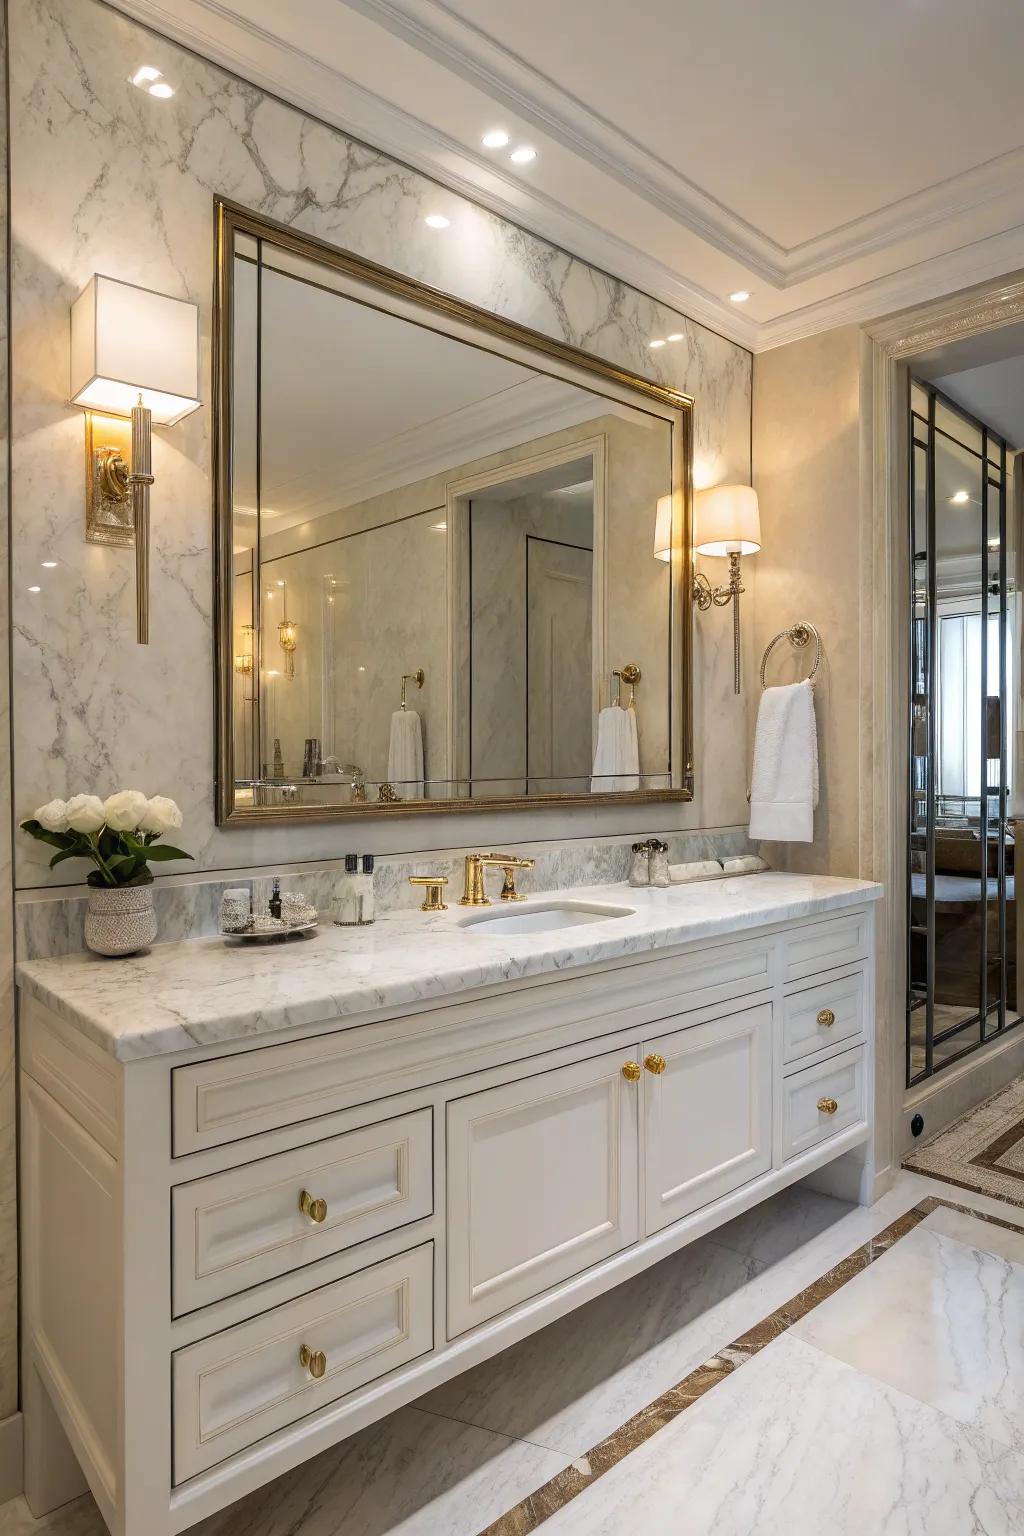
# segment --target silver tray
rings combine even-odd
[[[320,925],[318,919],[308,923],[276,930],[220,931],[220,936],[226,939],[235,939],[247,942],[278,942],[299,935],[307,935],[317,930]]]

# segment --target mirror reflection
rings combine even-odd
[[[230,665],[234,809],[401,805],[686,791],[680,608],[685,402],[590,376],[578,366],[537,365],[521,342],[494,338],[380,291],[348,270],[236,230],[231,255]]]

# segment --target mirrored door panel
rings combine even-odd
[[[689,402],[686,398],[244,212],[219,208],[218,436],[220,819],[485,807],[616,798],[683,799],[691,793],[689,594]],[[656,509],[669,499],[674,540],[669,560],[656,554]],[[630,729],[604,733],[617,750],[598,750],[603,710]]]
[[[911,381],[909,535],[910,598],[908,808],[907,1082],[917,1083],[1018,1021],[1014,820],[1009,813],[1015,763],[1020,672],[1020,530],[1011,514],[1011,461],[1005,442],[926,383]]]

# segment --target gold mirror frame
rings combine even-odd
[[[365,819],[402,814],[470,813],[676,802],[693,799],[692,668],[692,397],[634,374],[611,363],[223,199],[215,201],[215,295],[213,329],[215,587],[216,808],[218,826],[253,825],[272,821],[315,822],[345,817]],[[549,793],[510,798],[491,797],[324,805],[236,806],[233,731],[232,502],[233,252],[238,234],[264,239],[301,257],[320,262],[396,300],[411,304],[450,323],[439,331],[462,340],[461,329],[475,329],[508,345],[502,354],[544,373],[587,387],[587,378],[602,382],[606,396],[628,399],[630,393],[656,405],[672,429],[673,530],[670,594],[669,773],[680,781],[676,787],[590,794]]]

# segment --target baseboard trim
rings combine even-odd
[[[0,1422],[0,1505],[21,1494],[23,1490],[23,1416],[18,1412]]]

